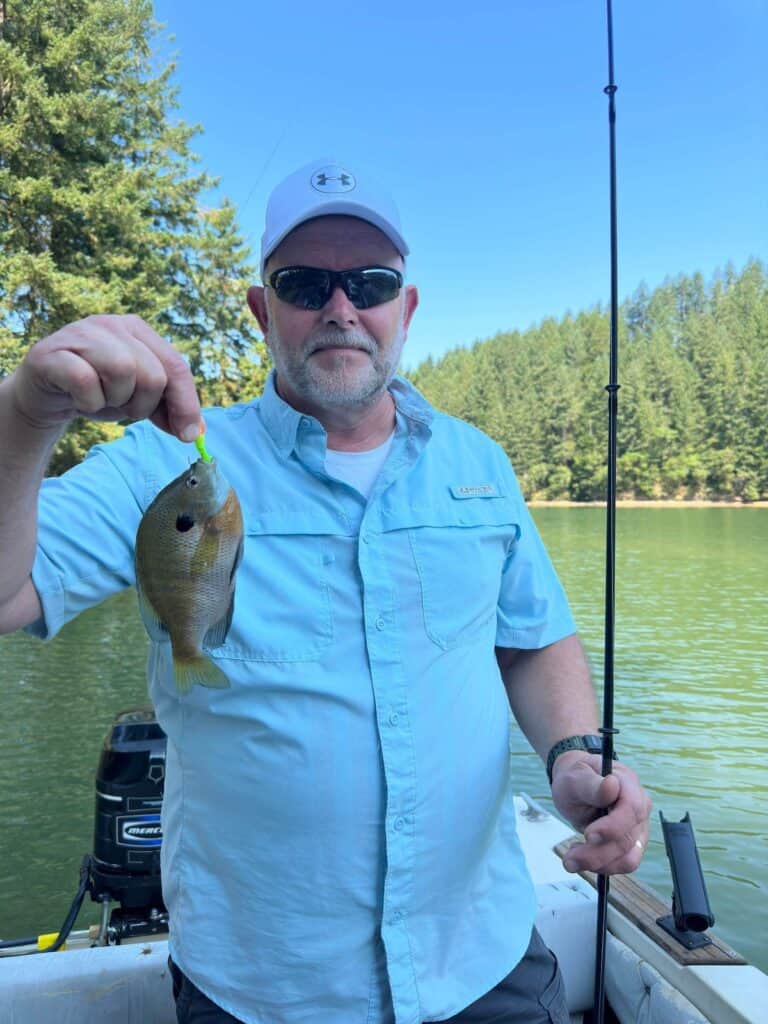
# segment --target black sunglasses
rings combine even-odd
[[[318,310],[324,307],[337,287],[341,287],[349,300],[358,309],[367,309],[392,300],[398,295],[403,283],[403,275],[397,270],[387,267],[375,266],[339,271],[301,266],[290,266],[276,270],[269,276],[269,283],[281,300],[299,308],[307,310]]]

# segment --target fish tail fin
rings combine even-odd
[[[174,656],[173,661],[174,678],[179,692],[185,694],[189,692],[194,684],[220,689],[228,688],[230,684],[228,679],[224,672],[207,657],[201,653],[190,657],[184,657]]]

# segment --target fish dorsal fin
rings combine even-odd
[[[231,625],[234,611],[234,592],[233,590],[226,614],[206,632],[204,640],[204,646],[210,648],[216,648],[222,646],[226,639],[229,629]]]

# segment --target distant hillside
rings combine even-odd
[[[642,284],[620,309],[618,488],[619,497],[728,499],[749,502],[768,498],[768,279],[762,262],[752,261],[739,274],[729,265],[706,283],[700,274],[669,279],[651,293]],[[503,333],[422,363],[407,376],[438,408],[473,423],[499,442],[509,454],[527,498],[585,500],[601,499],[605,495],[609,318],[606,310],[598,308],[559,319],[548,319],[529,331]]]

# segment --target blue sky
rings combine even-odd
[[[221,178],[220,192],[237,204],[243,234],[257,253],[267,195],[283,176],[316,157],[327,155],[373,168],[395,196],[412,253],[407,272],[422,294],[403,357],[405,367],[502,330],[527,327],[545,318],[607,302],[609,293],[607,75],[605,4],[600,0],[505,0],[379,2],[300,0],[281,4],[250,0],[155,0],[155,17],[166,25],[161,53],[176,53],[181,118],[204,126],[192,145],[206,170]],[[768,216],[766,211],[768,63],[765,59],[768,4],[762,0],[614,0],[619,206],[619,294],[624,298],[643,280],[652,287],[678,272],[710,274],[730,260],[739,268],[750,258],[768,254]]]

